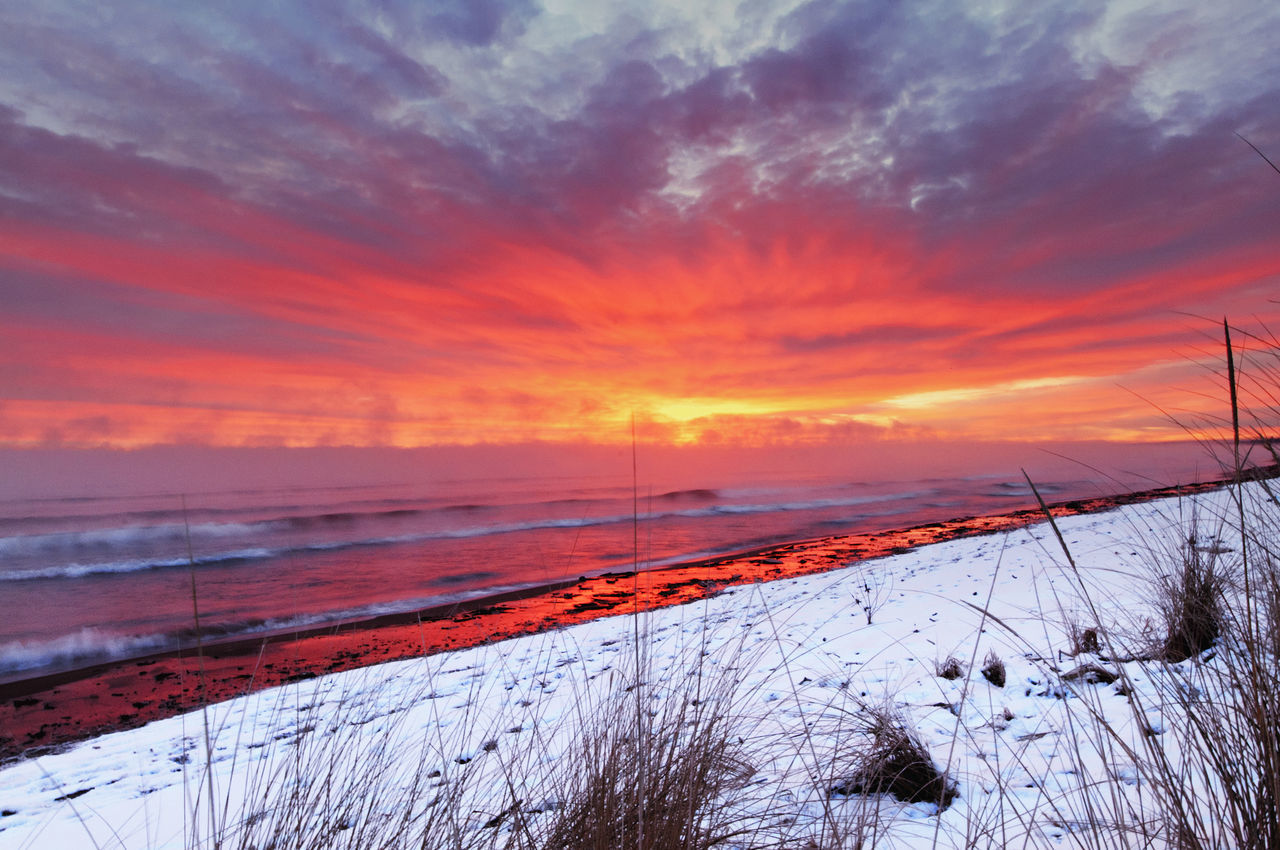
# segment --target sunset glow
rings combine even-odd
[[[1280,7],[1253,3],[966,3],[812,2],[678,4],[451,0],[439,3],[349,3],[341,13],[300,2],[265,7],[9,4],[0,35],[0,445],[6,448],[196,446],[402,446],[630,442],[633,417],[640,440],[681,445],[802,445],[897,440],[1169,440],[1184,436],[1167,411],[1212,409],[1215,401],[1195,395],[1215,357],[1214,322],[1280,323],[1280,178],[1236,133],[1280,159]]]

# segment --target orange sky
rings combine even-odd
[[[127,3],[108,19],[89,20],[55,2],[15,14],[4,35],[0,120],[0,447],[360,446],[629,441],[632,414],[642,441],[757,446],[928,440],[1167,440],[1183,434],[1164,412],[1218,410],[1205,375],[1221,355],[1214,324],[1225,315],[1251,329],[1280,318],[1280,177],[1233,133],[1279,155],[1280,15],[1206,11],[1188,2],[1139,13],[1118,5],[1046,4],[1017,28],[996,8],[906,13],[899,4],[767,3],[722,16],[645,3],[628,12],[517,2],[312,14],[303,4],[261,12],[175,12],[165,19]]]

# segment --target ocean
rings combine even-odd
[[[963,516],[1005,512],[1033,505],[1031,493],[1018,474],[862,479],[845,474],[730,473],[670,489],[632,482],[629,468],[603,474],[562,476],[456,477],[417,482],[219,489],[198,493],[103,493],[0,500],[0,682],[195,644],[195,615],[205,641],[278,633],[417,609],[584,575],[665,565],[783,542],[857,532],[892,529]],[[1037,482],[1049,500],[1089,497],[1118,491],[1077,466]]]

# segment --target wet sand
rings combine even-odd
[[[821,572],[937,542],[1016,529],[1043,519],[1041,510],[1025,510],[999,515],[962,518],[893,531],[835,536],[789,543],[645,571],[608,574],[484,597],[460,603],[285,634],[223,642],[104,664],[84,669],[0,684],[0,762],[49,752],[70,743],[115,730],[132,728],[209,704],[281,684],[388,661],[448,651],[554,629],[607,616],[697,601],[725,587]],[[1052,505],[1055,516],[1092,513],[1121,505],[1216,489],[1227,482],[1213,481]]]

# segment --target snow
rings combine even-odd
[[[1133,636],[1150,614],[1149,580],[1155,554],[1186,536],[1190,500],[1165,500],[1061,519],[1059,525],[1080,571],[1071,570],[1046,523],[1003,534],[947,542],[821,574],[727,589],[704,601],[631,616],[612,617],[547,633],[305,681],[75,745],[63,752],[0,768],[0,848],[165,848],[190,846],[209,826],[211,796],[215,828],[273,788],[288,787],[302,775],[335,797],[387,783],[466,781],[473,807],[460,815],[477,831],[511,804],[510,782],[515,776],[528,811],[557,806],[557,775],[605,707],[632,704],[638,655],[645,699],[655,709],[695,694],[738,727],[752,771],[730,805],[745,818],[756,814],[800,835],[833,799],[829,794],[863,705],[890,704],[907,718],[939,766],[957,782],[958,796],[949,808],[876,799],[889,846],[920,847],[986,844],[1070,845],[1072,826],[1087,819],[1087,785],[1099,776],[1141,801],[1141,779],[1116,742],[1163,729],[1159,711],[1135,711],[1119,684],[1063,683],[1059,674],[1096,657],[1068,658],[1067,622],[1095,625]],[[1201,519],[1229,515],[1226,492],[1195,496]],[[990,650],[1006,663],[1007,683],[997,688],[979,673]],[[951,681],[937,676],[937,665],[954,655],[968,674]],[[1140,665],[1125,665],[1133,688],[1150,686]],[[322,820],[331,798],[307,803]],[[1080,734],[1103,722],[1111,734]],[[850,797],[833,801],[838,806],[866,805]],[[1159,705],[1152,693],[1141,704]]]

